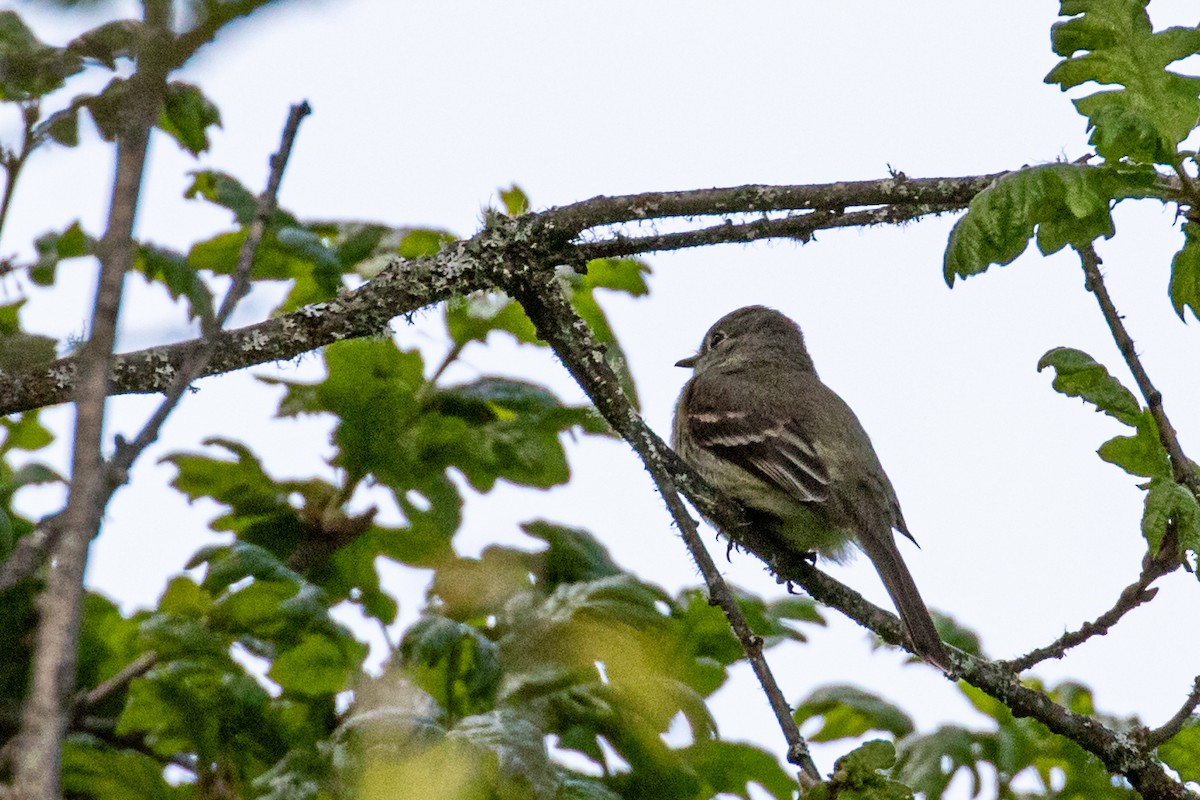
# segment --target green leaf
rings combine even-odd
[[[1118,466],[1133,475],[1147,477],[1169,477],[1171,473],[1170,462],[1166,451],[1159,438],[1155,422],[1149,411],[1143,411],[1137,418],[1137,433],[1133,436],[1121,436],[1108,440],[1099,447],[1098,453],[1102,459]]]
[[[1190,308],[1194,317],[1200,317],[1200,223],[1188,220],[1183,227],[1185,238],[1184,245],[1172,260],[1172,268],[1169,289],[1169,297],[1178,316],[1184,321],[1184,308]]]
[[[406,671],[420,687],[426,691],[454,718],[461,718],[484,711],[492,706],[501,675],[498,647],[472,627],[443,617],[430,615],[421,618],[407,632],[401,644],[400,653]]]
[[[753,745],[743,743],[712,740],[698,743],[686,749],[684,759],[707,783],[713,794],[729,794],[749,800],[753,797],[749,789],[750,784],[757,784],[779,800],[791,800],[797,789],[796,780],[783,769],[773,755]]]
[[[37,411],[27,411],[17,415],[0,418],[0,425],[5,431],[5,438],[0,447],[0,453],[5,453],[14,449],[30,451],[36,451],[48,445],[53,441],[54,437],[50,430],[40,423]]]
[[[444,246],[457,240],[455,236],[447,231],[431,229],[414,229],[406,234],[399,244],[398,253],[402,258],[411,259],[436,255]]]
[[[0,100],[13,101],[29,101],[43,96],[63,86],[66,78],[82,70],[82,59],[67,50],[43,45],[14,11],[0,11]]]
[[[246,188],[234,177],[222,172],[210,170],[192,172],[193,182],[184,194],[184,198],[193,199],[199,197],[211,203],[228,209],[234,213],[235,219],[239,225],[249,225],[256,215],[257,201],[255,194]]]
[[[1182,728],[1177,734],[1160,746],[1157,751],[1159,757],[1165,764],[1178,772],[1181,780],[1188,782],[1200,781],[1200,722],[1194,720]]]
[[[950,783],[962,769],[970,776],[970,797],[977,797],[982,791],[979,762],[984,761],[983,748],[978,746],[981,736],[958,726],[946,725],[929,735],[908,737],[901,743],[899,756],[893,776],[914,790],[923,793],[928,798],[941,798]]]
[[[944,278],[951,287],[956,278],[965,278],[984,272],[990,264],[1008,265],[1024,252],[1030,239],[1036,234],[1039,250],[1046,256],[1068,245],[1083,247],[1100,237],[1109,238],[1115,232],[1110,210],[1112,202],[1128,198],[1155,196],[1157,177],[1152,169],[1121,166],[1092,166],[1080,164],[1047,164],[1006,174],[972,199],[967,212],[952,229],[944,256]]]
[[[163,99],[163,106],[157,123],[158,127],[175,139],[181,147],[196,156],[208,149],[210,144],[207,131],[210,126],[221,127],[220,111],[195,85],[174,81],[167,84]]]
[[[49,286],[54,283],[56,269],[60,261],[93,254],[95,250],[96,240],[82,230],[79,222],[75,221],[61,233],[49,232],[41,236],[34,243],[39,256],[30,273],[31,280],[36,284],[42,286]]]
[[[915,730],[911,718],[900,709],[876,695],[850,685],[831,685],[814,690],[795,710],[794,716],[798,724],[814,717],[823,717],[822,727],[808,738],[813,741],[831,741],[844,738],[856,738],[871,730],[890,732],[899,739]]]
[[[1142,419],[1142,410],[1134,395],[1127,389],[1101,365],[1084,352],[1073,348],[1059,347],[1046,352],[1038,362],[1038,372],[1052,366],[1057,373],[1052,385],[1057,391],[1072,397],[1079,397],[1109,415],[1130,426],[1138,426]]]
[[[651,271],[646,263],[637,259],[625,258],[621,259],[595,259],[588,262],[586,274],[580,275],[572,271],[560,273],[569,286],[571,302],[579,316],[588,324],[599,343],[603,345],[606,359],[620,381],[623,389],[633,406],[639,408],[639,401],[634,381],[622,349],[606,317],[595,296],[594,289],[604,289],[624,292],[636,297],[649,293],[644,277]]]
[[[1190,490],[1168,478],[1157,477],[1149,482],[1142,521],[1142,532],[1148,543],[1150,553],[1157,553],[1170,524],[1174,523],[1181,546],[1186,550],[1200,553],[1200,505]]]
[[[310,634],[303,637],[300,644],[280,654],[274,661],[268,675],[286,691],[311,696],[333,694],[351,687],[352,682],[366,653],[366,646],[356,642],[347,650],[348,641],[336,642],[326,636]]]
[[[213,297],[207,285],[189,264],[186,256],[171,250],[150,245],[142,244],[136,250],[134,269],[144,274],[148,281],[158,282],[165,286],[173,301],[183,297],[188,301],[189,317],[208,321],[213,319]]]
[[[511,217],[519,216],[526,213],[530,210],[530,203],[528,197],[518,185],[514,184],[507,189],[500,190],[499,194],[500,198],[504,205],[506,214]]]
[[[806,800],[832,800],[837,797],[846,800],[911,800],[913,794],[910,788],[883,775],[878,771],[888,769],[896,762],[895,747],[889,742],[881,740],[871,740],[836,761],[833,775],[829,781],[818,785],[805,794]]]
[[[535,328],[521,306],[502,292],[478,292],[463,298],[454,298],[447,302],[445,308],[446,327],[452,339],[460,346],[473,341],[484,342],[493,330],[511,334],[518,342],[545,345],[537,339]]]
[[[543,743],[545,733],[515,709],[497,709],[465,718],[448,732],[449,742],[461,741],[494,754],[497,767],[495,797],[531,797],[535,800],[553,800],[558,786],[558,780]]]
[[[206,445],[221,447],[236,457],[234,461],[193,454],[173,453],[161,459],[172,464],[180,471],[171,484],[193,501],[202,498],[210,498],[228,507],[229,511],[216,518],[210,525],[215,530],[233,532],[248,543],[266,548],[277,557],[286,557],[306,535],[306,527],[300,510],[289,504],[289,496],[296,493],[303,497],[314,494],[314,482],[278,482],[267,475],[259,461],[245,445],[229,440],[215,438],[204,441]]]
[[[521,530],[528,535],[548,543],[548,548],[541,553],[539,576],[541,584],[550,590],[561,584],[588,581],[621,574],[621,570],[612,559],[607,548],[590,533],[582,529],[565,527],[539,520],[520,524]]]
[[[1078,111],[1089,118],[1090,140],[1100,155],[1112,162],[1126,157],[1136,162],[1173,164],[1177,147],[1200,121],[1200,78],[1184,76],[1166,69],[1172,63],[1200,52],[1200,28],[1175,27],[1155,34],[1145,10],[1148,0],[1063,0],[1060,13],[1075,18],[1054,24],[1051,36],[1054,52],[1065,58],[1045,78],[1065,90],[1089,82],[1120,85],[1125,88],[1098,92],[1074,101]]]
[[[82,34],[67,45],[67,51],[83,58],[95,59],[110,69],[114,69],[118,58],[132,59],[140,40],[143,36],[143,25],[139,20],[125,19],[103,24]]]
[[[116,750],[88,737],[74,735],[64,743],[62,758],[62,787],[67,796],[89,798],[93,800],[126,800],[131,797],[140,800],[180,800],[192,796],[191,787],[172,786],[164,779],[162,763],[151,756],[128,749]]]
[[[204,618],[214,609],[212,595],[193,581],[190,577],[182,575],[173,578],[160,598],[158,608],[160,613],[196,618]]]

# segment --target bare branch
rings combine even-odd
[[[1191,718],[1196,709],[1200,704],[1200,676],[1197,676],[1194,680],[1192,689],[1182,706],[1175,715],[1162,726],[1147,732],[1147,743],[1154,748],[1176,735]]]
[[[996,662],[1013,673],[1020,673],[1049,658],[1063,659],[1067,650],[1080,644],[1097,635],[1103,635],[1127,613],[1150,600],[1157,594],[1157,589],[1149,588],[1155,580],[1175,570],[1180,565],[1176,558],[1146,558],[1138,579],[1123,590],[1114,606],[1093,621],[1084,623],[1079,629],[1064,634],[1051,644],[1034,650],[1018,659]]]

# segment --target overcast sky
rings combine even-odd
[[[260,191],[290,103],[311,102],[283,184],[280,203],[299,216],[436,226],[469,236],[498,188],[517,182],[537,208],[611,194],[758,183],[797,184],[886,177],[889,166],[915,177],[974,175],[1087,153],[1085,121],[1043,77],[1057,61],[1048,44],[1055,3],[909,2],[415,2],[294,0],[235,25],[183,71],[220,107],[224,125],[198,161],[156,136],[137,235],[179,249],[230,227],[227,213],[181,197],[192,168],[219,168]],[[940,275],[949,217],[896,228],[826,232],[805,247],[788,241],[653,255],[650,298],[602,298],[630,357],[648,422],[665,437],[685,371],[673,368],[715,319],[742,304],[769,303],[801,322],[821,376],[847,399],[870,432],[922,549],[900,545],[927,602],[978,631],[993,657],[1020,655],[1107,609],[1139,570],[1141,495],[1136,480],[1094,456],[1096,446],[1125,428],[1054,391],[1035,363],[1052,346],[1081,347],[1130,382],[1073,257],[1032,255],[948,290]],[[168,579],[208,536],[213,505],[189,506],[167,486],[175,471],[155,461],[214,435],[245,440],[279,477],[329,476],[327,426],[316,421],[263,423],[280,395],[251,376],[320,377],[318,358],[202,381],[115,499],[93,553],[88,582],[131,609],[152,605]],[[620,442],[571,445],[571,486],[542,493],[505,488],[467,501],[459,551],[470,555],[491,542],[522,542],[515,523],[537,517],[592,529],[622,564],[672,590],[700,582],[643,469]],[[1194,378],[1199,326],[1176,319],[1166,296],[1170,256],[1182,241],[1170,210],[1149,202],[1117,210],[1118,238],[1101,246],[1110,288],[1189,453],[1200,453],[1200,386]],[[1179,707],[1200,667],[1200,642],[1178,622],[1194,618],[1200,591],[1194,576],[1179,572],[1162,581],[1160,597],[1105,637],[1034,673],[1052,682],[1074,677],[1095,689],[1099,708],[1158,725]],[[787,697],[795,702],[821,683],[854,681],[903,705],[926,730],[943,721],[982,725],[954,688],[929,667],[904,665],[895,652],[872,653],[867,635],[831,612],[831,628],[770,654]],[[81,148],[44,150],[29,164],[0,251],[28,255],[34,237],[78,218],[92,234],[101,232],[111,178],[111,152],[88,133]],[[28,294],[27,328],[63,337],[84,332],[94,279],[92,267],[76,260],[49,294],[9,277],[3,286],[6,301]],[[498,340],[467,349],[457,381],[492,372],[529,376],[576,400],[581,393],[548,353]],[[121,350],[190,337],[184,313],[131,277]],[[747,670],[714,703],[723,734],[785,749]],[[60,44],[108,16],[134,15],[127,2],[67,14],[20,2],[17,7],[44,40]],[[440,314],[428,313],[415,326],[394,322],[399,344],[441,357]],[[734,556],[726,575],[751,591],[775,597],[783,592],[748,556]],[[407,625],[420,608],[425,575],[388,568]],[[870,562],[863,558],[832,573],[890,609]],[[120,397],[111,403],[112,432],[135,430],[155,399]],[[1156,25],[1196,24],[1194,0],[1156,0],[1149,9]],[[244,304],[237,325],[260,319],[275,297],[268,292]],[[31,513],[52,509],[57,498],[50,490],[23,497]],[[70,410],[60,407],[43,416],[65,432]],[[823,771],[845,746],[816,750]],[[0,134],[11,143],[15,122],[2,117]],[[61,441],[53,454],[64,473],[68,451]]]

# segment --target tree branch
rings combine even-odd
[[[889,214],[901,220],[965,207],[972,195],[995,179],[995,175],[956,178],[922,179],[891,178],[887,180],[801,186],[751,186],[594,199],[512,219],[496,215],[475,237],[453,243],[434,256],[410,260],[398,259],[364,286],[341,292],[336,298],[215,337],[213,355],[199,376],[222,374],[251,366],[294,358],[341,339],[380,335],[394,316],[410,314],[456,295],[502,288],[509,268],[499,255],[523,251],[540,251],[539,263],[582,264],[611,245],[611,252],[625,255],[693,244],[654,237],[635,245],[626,237],[578,241],[579,234],[588,227],[677,215],[706,215],[810,208],[827,213],[804,223],[771,221],[747,226],[718,226],[703,234],[703,243],[742,242],[782,236],[803,238],[820,229],[888,221]],[[76,382],[80,356],[72,356],[18,374],[0,374],[0,416],[69,401]],[[194,340],[125,354],[113,360],[109,394],[161,392],[167,390],[198,342]],[[842,213],[850,205],[883,206],[858,213]]]
[[[1191,718],[1196,709],[1200,704],[1200,676],[1197,676],[1194,680],[1192,689],[1182,706],[1173,717],[1160,727],[1149,731],[1146,738],[1149,745],[1155,747],[1162,744],[1177,734]]]
[[[76,411],[71,486],[45,587],[39,599],[39,618],[30,690],[24,706],[21,731],[14,772],[14,783],[25,800],[57,800],[61,795],[61,747],[68,723],[70,697],[74,686],[79,632],[82,614],[83,578],[89,545],[97,531],[107,496],[101,449],[108,376],[120,307],[123,279],[133,262],[132,232],[144,171],[150,130],[159,112],[167,74],[164,46],[169,39],[170,0],[147,0],[144,7],[147,35],[140,45],[137,69],[129,81],[129,98],[117,139],[116,175],[106,233],[97,247],[100,267],[89,340],[78,357],[78,380],[73,389]]]
[[[1102,261],[1090,244],[1077,250],[1085,276],[1086,288],[1093,293],[1120,352],[1131,372],[1156,424],[1160,441],[1168,453],[1176,482],[1186,487],[1200,500],[1200,480],[1191,462],[1182,451],[1176,432],[1165,413],[1161,394],[1151,382],[1137,354],[1134,343],[1108,293],[1099,268]]]
[[[1049,658],[1063,659],[1067,650],[1080,644],[1097,635],[1103,635],[1127,613],[1150,600],[1157,594],[1157,589],[1149,588],[1155,580],[1175,570],[1180,565],[1177,558],[1148,558],[1144,560],[1142,571],[1137,580],[1125,588],[1112,608],[1102,614],[1093,621],[1084,623],[1079,629],[1065,633],[1051,644],[1034,650],[1024,656],[1012,660],[997,662],[1006,669],[1016,673],[1020,673]]]
[[[653,475],[665,473],[707,519],[711,519],[727,538],[750,551],[770,567],[778,579],[800,585],[817,601],[835,608],[895,646],[907,646],[899,620],[778,544],[767,532],[754,528],[741,509],[708,486],[643,423],[608,372],[606,363],[580,342],[589,341],[584,323],[555,314],[539,291],[538,270],[532,266],[514,277],[508,290],[521,300],[542,337],[552,344],[564,363],[610,425],[637,451]],[[1002,664],[969,657],[951,648],[951,660],[958,676],[1008,706],[1017,717],[1032,717],[1097,756],[1111,773],[1126,776],[1135,790],[1147,798],[1183,798],[1189,795],[1183,786],[1167,775],[1148,742],[1145,728],[1117,733],[1093,718],[1073,712],[1053,702],[1046,694],[1026,687]]]

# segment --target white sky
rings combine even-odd
[[[220,168],[260,191],[289,105],[307,98],[316,112],[303,123],[280,201],[303,218],[339,218],[437,226],[469,235],[498,188],[517,182],[539,208],[608,194],[762,183],[789,184],[884,177],[889,165],[914,177],[979,174],[1086,153],[1085,121],[1043,76],[1055,64],[1048,33],[1057,4],[1045,2],[610,2],[606,4],[296,0],[236,25],[183,72],[219,105],[225,125],[199,161],[157,136],[137,235],[178,249],[229,227],[228,214],[181,198],[191,168]],[[632,362],[648,422],[664,436],[685,371],[672,368],[719,315],[747,303],[772,304],[802,323],[821,376],[853,405],[872,437],[923,549],[903,550],[927,602],[979,631],[991,656],[1017,656],[1108,608],[1139,569],[1141,496],[1136,480],[1094,456],[1095,447],[1124,427],[1052,391],[1035,362],[1059,344],[1082,348],[1132,386],[1073,258],[1030,256],[948,291],[941,278],[942,251],[952,218],[899,228],[822,233],[814,244],[767,243],[656,255],[649,299],[603,298]],[[279,393],[241,374],[201,382],[111,506],[89,570],[89,584],[132,609],[152,604],[171,574],[204,542],[212,505],[187,506],[156,459],[214,435],[247,441],[277,476],[330,475],[326,427],[314,423],[264,422]],[[571,445],[572,485],[544,493],[505,488],[468,500],[458,550],[470,554],[493,542],[521,542],[514,523],[538,517],[594,530],[624,566],[673,590],[700,582],[643,471],[621,442]],[[1200,643],[1179,621],[1193,618],[1200,589],[1192,575],[1178,573],[1161,582],[1160,597],[1109,634],[1034,672],[1052,682],[1074,677],[1095,689],[1100,709],[1160,725],[1181,703],[1200,667]],[[1189,453],[1200,459],[1200,387],[1195,380],[1197,325],[1178,322],[1165,295],[1170,257],[1181,241],[1169,209],[1148,202],[1118,210],[1118,239],[1100,246],[1112,292]],[[825,682],[855,682],[903,705],[925,731],[944,721],[982,724],[954,687],[924,666],[904,666],[896,653],[872,653],[861,630],[830,613],[833,624],[805,646],[776,648],[770,655],[787,697],[795,702]],[[29,164],[0,252],[29,254],[33,237],[80,217],[90,233],[102,230],[112,157],[88,132],[80,149],[44,151]],[[62,337],[83,332],[95,274],[84,261],[65,265],[54,293],[31,292],[24,280],[5,280],[5,300],[30,294],[26,326]],[[575,399],[580,392],[548,353],[497,341],[469,349],[454,380],[497,371],[534,378]],[[747,670],[713,704],[724,735],[784,750],[775,725]],[[131,279],[121,350],[186,338],[185,315]],[[16,7],[47,42],[62,43],[127,2],[67,15],[20,2]],[[412,327],[396,322],[399,343],[440,358],[439,314]],[[782,593],[752,558],[737,555],[725,573],[743,587],[773,597]],[[420,608],[424,576],[388,568],[407,625]],[[866,558],[832,573],[890,609],[890,604]],[[112,432],[135,430],[156,399],[122,398],[112,402]],[[1156,26],[1196,23],[1188,0],[1157,0],[1149,8]],[[255,368],[249,374],[316,378],[319,364],[311,357],[299,364]],[[238,325],[261,317],[270,299],[244,306]],[[823,771],[846,746],[837,744],[814,751]],[[53,508],[53,492],[29,493],[28,509]],[[0,117],[0,136],[11,142],[15,121]],[[43,415],[66,431],[68,409]],[[64,471],[68,452],[60,441],[53,458]]]

